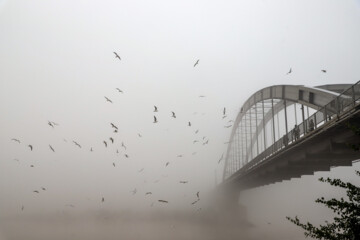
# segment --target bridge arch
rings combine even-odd
[[[284,110],[285,118],[285,134],[290,141],[292,136],[289,132],[287,120],[287,108],[292,105],[302,105],[302,115],[304,121],[304,106],[316,110],[322,110],[324,106],[338,97],[345,98],[349,98],[348,96],[339,94],[345,90],[352,86],[352,84],[333,84],[331,85],[325,85],[314,87],[310,87],[298,85],[277,85],[264,88],[256,92],[248,98],[242,106],[234,122],[233,128],[230,137],[229,145],[226,154],[223,179],[228,177],[241,168],[257,156],[266,150],[267,146],[271,146],[281,138],[279,133],[276,139],[275,126],[275,121],[274,116],[279,116],[278,113]],[[328,108],[321,118],[325,119],[330,115],[336,112],[335,106],[332,108]],[[259,141],[260,135],[264,135],[262,142],[262,148],[259,152]],[[309,126],[302,124],[302,134],[305,134]],[[271,137],[269,140],[269,129],[270,128]],[[266,144],[267,140],[270,141],[271,144]],[[279,131],[279,118],[277,121]]]

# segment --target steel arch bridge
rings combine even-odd
[[[360,81],[355,84],[335,84],[312,87],[297,85],[277,85],[264,88],[256,92],[248,98],[242,106],[234,122],[225,159],[223,178],[223,183],[236,182],[241,184],[243,188],[249,188],[297,177],[306,174],[310,174],[318,170],[326,170],[332,166],[351,165],[352,161],[360,158],[358,153],[347,151],[349,147],[344,142],[354,140],[354,134],[349,133],[339,140],[335,138],[345,132],[340,120],[353,120],[359,117],[355,122],[360,122],[359,106],[360,98]],[[343,161],[330,160],[326,161],[320,161],[321,158],[331,158],[328,153],[336,153],[332,150],[337,143],[341,143],[342,150],[337,153],[346,154]],[[319,142],[324,142],[322,146],[317,146],[318,150],[314,148]],[[277,170],[281,169],[284,174],[278,174]],[[328,137],[329,133],[334,134]]]

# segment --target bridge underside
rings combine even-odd
[[[334,119],[328,123],[326,127],[320,128],[312,132],[310,136],[295,143],[272,156],[243,173],[241,169],[223,182],[226,185],[231,185],[240,190],[243,190],[292,179],[293,178],[298,178],[304,175],[312,175],[318,171],[329,171],[331,167],[340,166],[352,166],[353,161],[360,159],[360,153],[353,150],[348,144],[356,144],[360,143],[360,136],[356,135],[347,125],[348,123],[359,126],[360,124],[360,110],[358,108],[339,119]]]

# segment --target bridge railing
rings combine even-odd
[[[285,148],[290,145],[294,144],[305,137],[317,131],[318,128],[348,111],[354,108],[355,106],[360,104],[360,81],[359,81],[353,85],[327,104],[305,120],[300,124],[299,124],[297,129],[293,129],[286,134],[281,138],[277,140],[274,144],[269,147],[240,169],[239,172],[243,172],[248,170],[254,167],[281,150]]]

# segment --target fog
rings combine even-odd
[[[233,216],[214,203],[214,189],[222,180],[224,161],[218,162],[227,149],[231,128],[224,128],[230,120],[235,119],[243,102],[257,90],[272,85],[287,84],[312,86],[342,83],[355,83],[360,77],[360,0],[336,1],[261,0],[251,1],[114,1],[40,1],[0,0],[0,239],[201,239],[304,239],[303,232],[284,218],[296,215],[318,224],[332,216],[329,210],[313,202],[318,196],[335,197],[345,194],[316,180],[321,176],[336,177],[359,184],[360,180],[353,172],[360,167],[358,162],[351,167],[334,168],[330,171],[241,192],[239,207]],[[223,118],[224,107],[227,117]],[[122,60],[115,57],[114,51]]]

